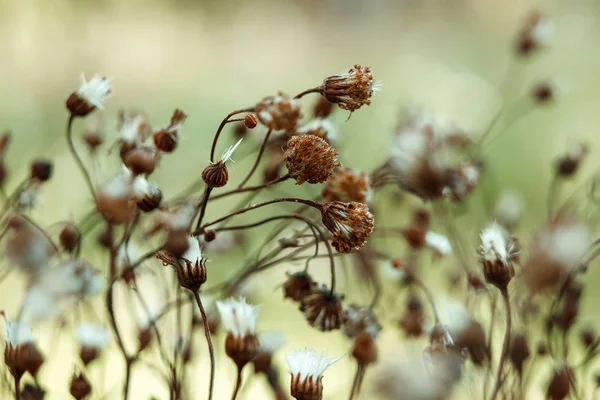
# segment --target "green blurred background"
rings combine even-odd
[[[144,110],[156,126],[167,122],[174,108],[181,108],[189,115],[177,153],[164,159],[154,177],[165,193],[174,193],[196,178],[208,160],[210,141],[220,120],[231,110],[250,105],[280,90],[292,94],[317,85],[326,75],[343,71],[356,63],[371,66],[383,89],[370,106],[356,112],[348,122],[341,111],[334,116],[339,125],[341,160],[345,165],[368,171],[385,161],[389,141],[404,107],[420,106],[453,120],[468,131],[478,132],[484,129],[502,105],[527,97],[532,86],[540,80],[555,79],[564,89],[555,105],[531,110],[526,102],[518,118],[512,118],[509,128],[485,153],[495,180],[487,189],[492,197],[508,188],[521,192],[526,201],[526,225],[542,220],[553,159],[575,140],[588,140],[593,152],[581,176],[589,177],[596,167],[594,152],[600,120],[600,52],[600,3],[592,0],[557,1],[499,0],[309,0],[286,1],[80,0],[2,0],[0,15],[0,127],[12,130],[15,136],[6,160],[11,172],[8,188],[13,187],[27,172],[26,163],[35,156],[51,157],[56,162],[55,177],[45,188],[41,205],[34,215],[44,224],[81,215],[90,206],[83,192],[85,188],[62,139],[67,116],[63,101],[78,86],[80,73],[105,75],[113,80],[114,94],[107,106],[107,142],[117,138],[115,116],[120,108]],[[336,333],[322,334],[309,329],[291,304],[265,302],[261,326],[293,332],[285,350],[312,345],[337,355],[348,352],[351,344]],[[535,6],[549,13],[557,28],[552,48],[526,61],[513,62],[513,40],[524,17]],[[337,363],[325,377],[326,398],[344,398],[353,376],[353,364],[348,360]],[[10,316],[19,305],[24,282],[16,275],[1,284],[0,305]],[[166,398],[155,379],[141,373],[134,378],[132,399]],[[217,398],[228,395],[234,370],[222,355]],[[54,375],[65,381],[63,393],[53,393],[51,399],[65,399],[71,366],[44,371],[44,383]],[[457,221],[467,227],[464,235],[476,242],[479,227],[469,219],[486,220],[480,211]],[[600,296],[590,289],[585,298],[584,314],[600,323],[594,305]],[[89,160],[97,180],[108,177],[116,167]],[[244,390],[245,398],[262,398],[262,382],[251,382]],[[286,269],[280,267],[263,290],[272,294]],[[204,398],[206,362],[198,366],[199,398]],[[242,159],[230,169],[233,176],[250,165],[251,159]],[[400,336],[393,328],[386,331],[383,338],[391,343]],[[111,360],[111,372],[121,368],[120,360]],[[214,257],[213,263],[220,268],[229,261]],[[199,340],[200,356],[205,358],[203,340]],[[592,270],[588,278],[596,283],[598,274]],[[566,192],[580,188],[575,181]],[[377,398],[365,392],[363,399]],[[220,146],[234,141],[228,137]]]

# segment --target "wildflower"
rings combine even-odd
[[[267,374],[271,368],[272,355],[285,344],[285,337],[283,333],[278,331],[269,331],[262,333],[258,336],[260,345],[260,350],[257,356],[252,361],[256,373],[263,373]]]
[[[81,234],[75,225],[70,223],[66,223],[61,230],[59,234],[59,242],[61,246],[66,252],[71,253],[81,246]]]
[[[481,245],[479,251],[481,262],[484,268],[484,275],[487,282],[495,286],[504,291],[515,273],[513,264],[519,252],[519,247],[515,237],[507,238],[503,230],[498,224],[494,223],[482,231],[481,236]]]
[[[32,376],[36,377],[38,371],[44,361],[44,358],[37,348],[33,341],[31,327],[29,324],[23,321],[10,321],[3,315],[6,321],[5,334],[5,339],[6,345],[4,353],[5,359],[5,363],[14,378],[20,378],[25,372],[29,372]]]
[[[414,295],[409,297],[407,304],[406,312],[399,323],[400,328],[403,330],[407,337],[419,337],[423,335],[425,331],[425,317],[422,303],[420,299]]]
[[[314,289],[316,289],[316,285],[311,276],[306,272],[302,271],[292,274],[288,274],[288,278],[283,286],[285,298],[290,298],[295,301],[301,301],[301,299],[313,292]]]
[[[337,168],[328,179],[326,184],[323,189],[322,194],[327,202],[334,201],[368,203],[372,198],[373,193],[371,187],[368,175],[363,172],[359,172],[349,168]]]
[[[198,292],[202,284],[206,282],[207,278],[206,260],[202,255],[199,243],[197,239],[191,236],[188,236],[188,249],[179,257],[173,257],[162,253],[161,259],[165,262],[173,266],[176,270],[179,283],[181,286],[193,292]]]
[[[371,235],[374,227],[374,218],[365,204],[355,202],[345,203],[336,201],[326,203],[321,207],[322,218],[322,222],[325,226],[333,235],[332,245],[341,253],[348,253],[354,250],[358,250],[366,243],[366,239]]]
[[[172,115],[170,123],[166,128],[156,131],[153,135],[153,140],[155,148],[160,151],[166,153],[171,153],[176,149],[178,142],[178,132],[184,122],[187,118],[187,115],[182,110],[176,109]]]
[[[231,146],[225,150],[220,160],[216,163],[212,163],[205,168],[202,174],[202,179],[209,187],[214,188],[222,187],[226,185],[228,181],[229,176],[227,167],[226,162],[230,161],[232,156],[234,152],[241,143],[242,139],[240,139],[235,145]]]
[[[326,288],[313,290],[315,291],[303,297],[300,303],[300,309],[304,314],[308,322],[311,326],[316,327],[323,331],[329,331],[339,329],[344,322],[344,314],[342,304],[343,295],[341,296]]]
[[[284,155],[285,163],[291,177],[295,179],[297,184],[301,184],[307,182],[312,184],[325,182],[333,174],[333,170],[342,165],[338,160],[339,155],[334,149],[329,146],[325,140],[313,135],[301,135],[293,136],[287,143],[287,149]]]
[[[547,226],[543,227],[535,236],[529,252],[530,256],[523,268],[524,278],[529,289],[536,293],[556,289],[563,281],[568,272],[580,263],[592,240],[587,226],[570,217],[559,216]]]
[[[227,355],[235,362],[239,369],[242,368],[258,354],[260,346],[256,333],[256,322],[260,311],[258,306],[249,305],[244,298],[236,300],[232,298],[224,301],[217,301],[217,305],[223,326],[228,333],[227,335],[225,347]]]
[[[343,330],[346,335],[351,338],[355,338],[364,333],[371,335],[374,339],[379,334],[381,327],[377,318],[372,309],[369,307],[354,305],[349,305],[344,312],[344,319]]]
[[[111,92],[111,85],[109,80],[95,75],[90,81],[87,81],[82,73],[81,78],[82,83],[78,90],[70,95],[66,102],[66,105],[73,117],[81,116],[85,116],[97,108],[102,109],[105,102]]]
[[[99,325],[88,323],[81,323],[78,327],[78,335],[80,346],[80,357],[85,366],[97,358],[100,351],[104,349],[108,344],[110,340],[110,336],[105,327]]]
[[[300,135],[308,134],[309,135],[313,135],[319,137],[324,140],[330,145],[336,141],[337,135],[336,129],[334,125],[329,120],[323,119],[315,119],[296,129],[296,133]]]
[[[375,83],[370,67],[364,67],[357,64],[346,73],[329,76],[324,80],[320,88],[321,95],[330,102],[337,104],[340,108],[352,112],[364,105],[371,105],[370,99],[373,93],[380,90],[380,86]]]
[[[259,121],[273,131],[283,130],[289,132],[294,131],[299,121],[302,116],[301,111],[301,105],[298,99],[292,99],[281,93],[278,95],[264,98],[261,102],[256,105],[255,111]]]
[[[77,374],[73,374],[70,385],[70,393],[74,399],[78,400],[82,400],[86,398],[92,392],[92,388],[90,383],[82,373]]]
[[[322,381],[323,375],[327,368],[343,357],[330,357],[323,353],[319,354],[315,350],[309,349],[298,350],[288,353],[286,358],[291,376],[291,382],[290,389],[292,397],[298,400],[321,400],[323,396],[323,386]]]
[[[52,175],[53,169],[53,165],[50,160],[40,159],[34,161],[31,165],[31,178],[40,182],[44,182],[50,179]]]

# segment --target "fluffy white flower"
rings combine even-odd
[[[23,344],[29,343],[33,341],[31,326],[27,323],[23,321],[10,321],[5,317],[6,324],[5,331],[5,340],[7,344],[14,348]]]
[[[452,253],[452,247],[450,242],[446,236],[430,231],[428,231],[425,236],[425,240],[427,245],[433,249],[434,251],[440,255],[447,255]]]
[[[119,129],[119,135],[122,142],[129,144],[134,144],[138,142],[142,142],[145,140],[148,133],[148,124],[147,117],[143,114],[137,114],[129,116],[123,116]]]
[[[188,248],[185,252],[181,257],[183,259],[188,261],[192,264],[199,264],[203,257],[199,242],[197,239],[192,236],[188,236]]]
[[[78,327],[78,335],[79,341],[82,347],[87,347],[97,349],[102,349],[107,346],[110,340],[110,335],[106,328],[100,325],[89,323],[81,323]]]
[[[286,355],[289,371],[292,376],[299,376],[300,381],[304,381],[310,377],[315,381],[322,377],[326,369],[344,356],[332,357],[324,353],[319,353],[312,349],[305,349],[291,352]]]
[[[217,307],[221,317],[221,320],[226,331],[233,334],[236,337],[242,338],[248,335],[256,333],[256,322],[260,311],[259,306],[254,306],[247,303],[245,298],[235,299],[231,298],[224,301],[217,301]]]
[[[282,332],[278,331],[268,331],[262,333],[258,335],[260,346],[260,351],[271,354],[279,349],[286,343],[285,336]]]
[[[507,249],[508,244],[505,232],[501,226],[495,223],[493,223],[484,229],[480,235],[481,239],[480,253],[483,260],[493,262],[497,260],[502,262],[504,264],[508,264],[510,256]]]
[[[81,84],[77,92],[78,95],[87,102],[99,109],[103,108],[104,103],[111,93],[111,82],[106,78],[102,78],[96,75],[91,80],[87,81],[82,73],[81,78]]]

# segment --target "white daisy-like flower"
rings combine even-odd
[[[110,80],[96,75],[90,80],[87,82],[83,73],[81,76],[81,84],[76,94],[87,102],[99,109],[103,109],[104,103],[110,95],[112,89]]]
[[[278,331],[269,331],[258,334],[258,337],[260,345],[260,351],[266,353],[272,354],[279,349],[284,345],[286,341],[285,336],[282,332]]]
[[[509,263],[510,255],[508,249],[508,243],[506,234],[501,226],[495,223],[492,223],[481,232],[481,243],[479,252],[484,261],[492,262],[499,261],[506,265]]]
[[[79,324],[78,329],[78,338],[81,345],[83,347],[93,348],[99,350],[105,348],[108,344],[110,340],[110,335],[105,327],[97,324],[83,322]]]
[[[298,380],[299,384],[300,384],[311,377],[313,382],[319,381],[328,367],[335,363],[344,356],[332,357],[324,353],[319,353],[313,349],[305,349],[290,352],[286,355],[289,371],[292,376],[294,381]]]
[[[4,316],[6,322],[5,331],[5,340],[7,345],[15,348],[21,345],[29,343],[33,341],[31,325],[23,321],[12,321]]]
[[[256,332],[256,324],[260,311],[259,306],[251,305],[247,303],[245,298],[235,299],[231,298],[224,301],[217,301],[217,306],[221,319],[223,325],[226,331],[233,334],[237,338],[242,338],[248,335],[254,335]]]
[[[444,256],[452,253],[452,248],[451,244],[449,240],[446,236],[430,231],[428,231],[425,236],[425,240],[427,245],[433,249],[437,254]]]

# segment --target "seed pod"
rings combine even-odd
[[[253,334],[248,334],[244,336],[235,336],[233,333],[229,332],[226,338],[225,347],[226,354],[235,362],[239,369],[243,368],[246,364],[255,358],[259,354],[260,345],[257,337]]]
[[[306,296],[313,292],[316,287],[316,284],[308,273],[302,271],[292,274],[288,274],[288,278],[283,286],[284,290],[284,298],[290,298],[295,301],[300,301]]]
[[[255,128],[257,126],[258,122],[256,115],[251,113],[252,114],[247,114],[244,118],[244,124],[246,128],[251,129]]]
[[[208,165],[204,170],[202,174],[202,179],[209,187],[213,188],[217,188],[225,186],[228,182],[229,175],[228,174],[228,170],[226,164],[221,159],[221,161]]]
[[[329,146],[325,140],[313,135],[301,135],[299,136],[293,136],[287,143],[288,148],[284,155],[286,166],[292,178],[296,179],[296,183],[299,184],[306,182],[313,184],[326,182],[329,177],[333,174],[334,169],[342,165],[338,160],[339,155],[334,149]]]
[[[92,389],[90,384],[83,374],[79,373],[81,374],[76,375],[74,374],[71,381],[70,388],[70,394],[77,400],[83,400],[91,393]]]
[[[152,147],[146,146],[137,146],[137,147],[125,153],[123,159],[124,164],[134,175],[151,174],[156,168],[158,161],[158,157],[156,151]]]
[[[344,314],[342,304],[343,296],[330,292],[332,290],[325,288],[315,290],[310,294],[303,297],[300,304],[300,309],[304,314],[309,324],[323,331],[329,331],[339,329],[344,322]]]
[[[321,88],[321,94],[328,102],[335,103],[341,108],[352,112],[364,105],[371,105],[370,99],[373,93],[378,90],[378,86],[376,85],[370,68],[361,66],[357,64],[347,73],[329,76],[323,81]]]
[[[31,178],[40,182],[44,182],[50,179],[52,175],[53,165],[49,160],[37,160],[32,163],[31,168]]]
[[[81,234],[75,226],[71,224],[66,224],[60,232],[59,237],[59,241],[63,249],[69,253],[72,253],[76,248],[80,246],[81,240]]]

